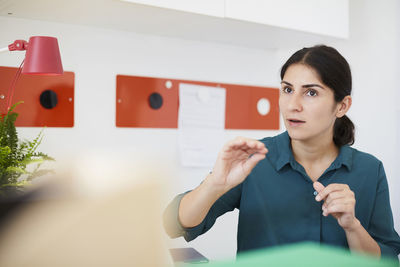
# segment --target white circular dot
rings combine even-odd
[[[165,82],[165,86],[167,89],[171,89],[172,87],[172,82],[169,80]]]
[[[265,98],[261,98],[257,103],[257,109],[260,115],[264,116],[268,114],[270,110],[270,104],[269,100]]]
[[[117,102],[120,103],[123,101],[120,99],[119,98]]]
[[[4,94],[0,95],[0,99],[4,99],[6,97],[3,95]]]
[[[68,102],[72,102],[72,98],[67,99],[70,101]]]

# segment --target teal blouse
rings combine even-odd
[[[209,230],[220,215],[239,208],[239,217],[237,237],[237,252],[266,247],[306,241],[310,241],[348,248],[347,240],[344,231],[333,216],[322,217],[322,203],[315,200],[316,193],[313,187],[313,183],[303,167],[295,161],[291,148],[289,134],[285,132],[277,136],[261,139],[269,151],[265,159],[259,162],[244,182],[240,184],[219,198],[213,205],[205,218],[198,226],[191,228],[183,228],[178,219],[178,209],[181,198],[187,193],[177,195],[164,212],[164,225],[167,232],[171,237],[183,236],[186,241],[190,241]],[[382,255],[397,257],[400,251],[400,238],[394,228],[393,218],[389,200],[389,191],[387,181],[382,162],[371,155],[345,145],[340,148],[339,154],[332,164],[317,180],[325,186],[334,183],[348,184],[356,197],[355,215],[362,225],[380,246]]]

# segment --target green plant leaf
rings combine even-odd
[[[30,181],[35,178],[50,174],[55,174],[54,170],[48,169],[40,169],[42,170],[38,170],[32,173],[28,176],[26,180],[29,181]]]
[[[14,173],[25,174],[29,172],[25,171],[25,169],[19,167],[9,166],[8,168],[7,166],[6,172],[10,173]]]
[[[33,140],[20,140],[15,126],[15,122],[19,114],[13,111],[23,101],[16,103],[8,110],[7,114],[1,114],[0,117],[0,187],[14,186],[19,187],[29,184],[29,181],[35,178],[52,172],[52,170],[44,169],[40,169],[43,162],[48,161],[54,161],[54,159],[46,154],[37,151],[38,147],[43,139],[43,128]],[[33,166],[33,172],[26,171],[27,165]]]
[[[0,185],[0,189],[2,187],[17,187],[29,185],[32,184],[28,181],[24,180],[25,181],[22,181],[14,183],[9,183]]]

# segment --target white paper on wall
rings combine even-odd
[[[223,144],[224,139],[225,115],[226,92],[225,88],[205,86],[181,83],[179,87],[179,103],[178,126],[178,133],[179,151],[181,162],[183,166],[198,167],[207,167],[212,168],[215,162],[218,153]]]

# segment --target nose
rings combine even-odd
[[[287,103],[288,107],[287,105],[288,110],[293,111],[302,111],[302,96],[295,93],[291,95],[290,95],[289,99]]]

